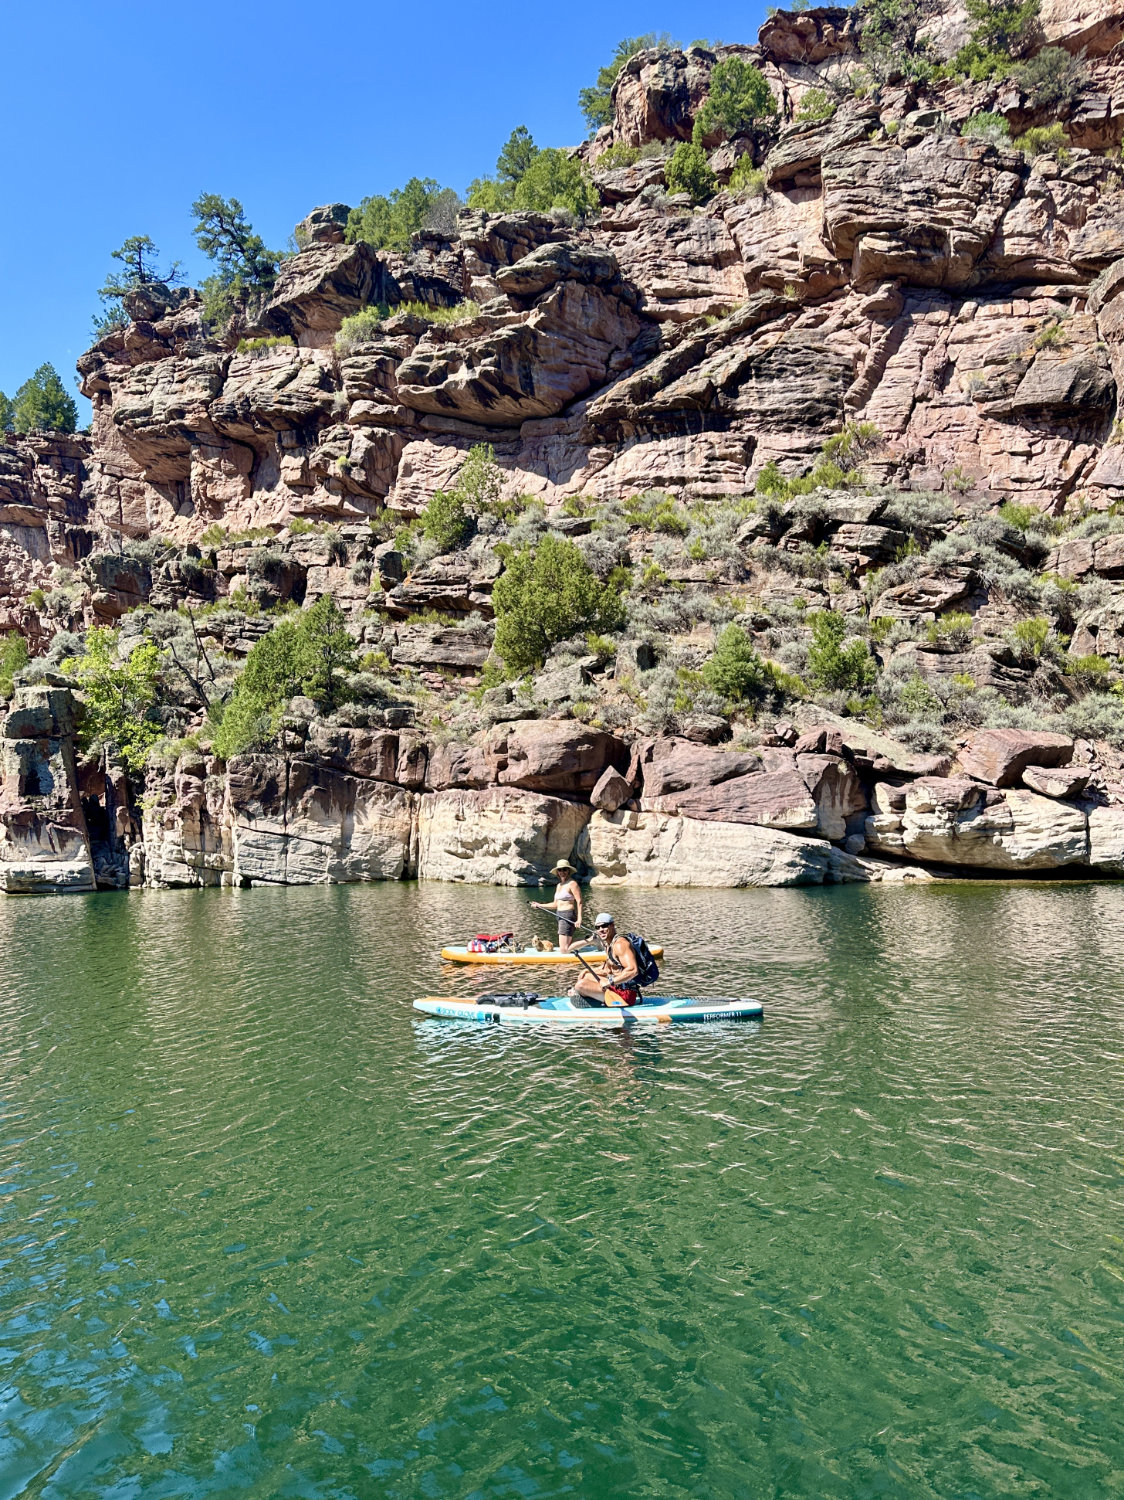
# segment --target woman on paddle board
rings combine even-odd
[[[575,928],[582,925],[582,895],[574,868],[566,859],[559,861],[550,873],[559,880],[553,903],[531,903],[536,909],[555,912],[557,917],[559,949],[563,952],[570,951]]]

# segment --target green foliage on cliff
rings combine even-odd
[[[86,704],[79,742],[88,750],[111,746],[131,770],[140,770],[152,745],[162,736],[163,728],[154,712],[163,653],[153,640],[141,639],[131,644],[131,649],[123,650],[118,631],[110,627],[92,627],[87,634],[84,654],[66,661],[63,668],[77,679]]]
[[[867,68],[876,78],[884,79],[890,76],[904,76],[908,78],[927,78],[935,72],[935,65],[928,56],[926,47],[918,41],[918,30],[935,12],[934,0],[862,0],[860,46]]]
[[[9,699],[14,691],[14,676],[28,662],[28,650],[26,640],[16,630],[0,635],[0,698]]]
[[[769,685],[769,677],[766,666],[745,631],[738,625],[731,623],[724,628],[716,643],[714,652],[703,667],[703,676],[707,686],[728,700],[739,703],[761,695]]]
[[[13,402],[8,398],[4,392],[0,391],[0,432],[7,433],[14,430],[15,418],[15,410]]]
[[[773,118],[777,113],[777,104],[764,74],[750,62],[736,55],[717,63],[711,73],[709,92],[694,121],[694,140],[699,143],[716,132],[727,138],[746,133],[759,123]]]
[[[198,246],[217,266],[216,274],[202,283],[205,321],[216,326],[225,325],[241,301],[252,295],[262,296],[272,288],[281,259],[280,253],[269,251],[245,218],[243,206],[239,200],[210,193],[201,195],[191,206],[195,219],[194,232]]]
[[[464,496],[456,490],[448,491],[437,490],[431,497],[421,522],[421,531],[437,548],[439,554],[455,551],[469,539],[474,529],[473,520],[465,503]]]
[[[281,619],[253,648],[215,729],[213,743],[216,754],[225,759],[272,742],[287,701],[298,694],[307,695],[322,708],[331,709],[339,702],[344,677],[356,668],[356,646],[345,627],[345,617],[331,596],[324,594],[310,610]]]
[[[20,387],[10,405],[11,430],[21,433],[39,430],[50,430],[69,433],[75,432],[77,422],[77,407],[52,364],[44,363]]]
[[[978,82],[1008,74],[1013,60],[1025,54],[1033,43],[1038,27],[1041,0],[966,0],[966,8],[972,24],[971,39],[952,61],[952,69]]]
[[[453,227],[460,200],[455,190],[444,187],[434,179],[413,177],[401,188],[395,189],[386,195],[379,194],[363,198],[358,207],[351,209],[345,235],[349,242],[365,241],[376,248],[407,252],[413,236],[426,229],[448,230]]]
[[[847,634],[847,622],[844,616],[833,611],[821,611],[811,616],[812,640],[808,653],[807,673],[809,682],[815,687],[825,690],[856,690],[872,685],[877,678],[878,668],[864,640],[856,639],[844,647],[843,642]]]
[[[577,546],[567,539],[547,534],[535,547],[528,547],[508,558],[505,570],[495,584],[493,596],[496,618],[495,648],[509,674],[516,675],[531,671],[542,664],[552,645],[583,630],[601,634],[622,628],[625,618],[621,575],[615,570],[603,584]]]
[[[128,318],[122,306],[122,298],[129,292],[147,285],[158,284],[171,287],[183,280],[180,262],[174,262],[164,270],[159,267],[159,249],[148,235],[131,236],[110,256],[122,264],[123,270],[109,272],[97,294],[103,305],[103,315],[95,315],[93,321],[96,337],[101,338],[111,331],[128,323]]]
[[[652,48],[671,49],[676,45],[666,33],[648,33],[639,36],[625,38],[617,45],[610,63],[599,70],[595,84],[582,89],[579,94],[579,105],[592,134],[612,121],[612,89],[621,70],[629,58],[642,51]]]
[[[834,96],[823,88],[811,88],[806,92],[793,116],[795,122],[804,123],[812,123],[825,122],[833,118],[838,108],[838,103]]]
[[[495,176],[475,179],[469,187],[467,202],[470,207],[486,212],[525,211],[544,212],[558,208],[565,209],[580,218],[598,207],[597,194],[582,163],[562,149],[537,147],[526,127],[520,126],[510,136],[498,158]]]
[[[1027,97],[1029,107],[1035,110],[1050,110],[1060,113],[1066,112],[1074,106],[1088,83],[1090,76],[1089,69],[1083,58],[1074,56],[1060,47],[1044,47],[1032,58],[1014,68],[1011,73],[1012,79]]]
[[[667,191],[672,194],[687,193],[695,205],[705,202],[717,191],[718,181],[701,146],[693,142],[680,142],[671,158],[666,171]]]

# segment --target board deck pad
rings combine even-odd
[[[467,945],[451,945],[441,949],[440,957],[447,962],[460,963],[509,965],[533,965],[578,964],[577,951],[587,963],[595,963],[604,959],[605,955],[602,949],[590,946],[583,946],[579,949],[564,953],[556,949],[543,951],[532,948],[517,949],[492,953],[470,952]],[[663,958],[664,951],[662,947],[652,946],[650,950],[654,959],[658,961]]]
[[[543,997],[529,1005],[489,1003],[488,996],[472,998],[426,996],[413,1002],[414,1009],[428,1016],[485,1024],[528,1026],[557,1026],[631,1027],[726,1021],[760,1020],[763,1013],[763,1003],[749,998],[711,997],[648,997],[642,1004],[632,1007],[578,1007],[567,997]]]

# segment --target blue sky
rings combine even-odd
[[[575,145],[585,133],[576,98],[625,35],[664,30],[685,44],[699,37],[753,42],[764,14],[764,4],[568,0],[566,6],[518,3],[337,6],[204,0],[168,7],[130,0],[58,0],[50,7],[12,0],[4,20],[4,88],[0,93],[0,137],[7,141],[2,178],[7,221],[0,239],[0,389],[10,395],[39,363],[50,360],[70,384],[76,357],[88,345],[97,287],[114,264],[109,253],[131,234],[148,234],[197,281],[208,267],[191,240],[189,204],[201,190],[237,196],[266,244],[283,248],[295,223],[314,205],[388,191],[413,175],[431,176],[462,191],[472,177],[490,171],[511,128],[526,123],[539,145]]]

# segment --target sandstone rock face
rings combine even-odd
[[[497,781],[502,786],[519,787],[534,791],[588,796],[607,767],[627,768],[630,754],[622,742],[602,731],[591,730],[572,721],[526,721],[494,731],[489,748],[497,758]]]
[[[946,780],[922,779],[905,788],[903,811],[877,812],[866,820],[866,843],[875,852],[904,855],[925,863],[1004,871],[1052,869],[1089,861],[1089,825],[1084,811],[1019,788],[991,795],[975,783],[953,779]]]
[[[1088,55],[1098,57],[1106,55],[1124,39],[1124,7],[1115,0],[1043,0],[1040,17],[1043,36],[1047,44],[1060,46],[1073,53],[1084,52]]]
[[[96,887],[88,833],[79,798],[73,739],[76,705],[71,694],[63,689],[25,687],[18,689],[10,711],[0,725],[0,889],[8,894],[52,894],[91,891]]]
[[[1052,768],[1067,765],[1072,758],[1075,743],[1068,736],[1011,729],[979,730],[971,736],[959,759],[960,770],[966,775],[999,787],[1015,787],[1029,765]]]
[[[428,793],[421,797],[418,813],[417,873],[420,879],[514,886],[535,885],[545,882],[559,858],[572,859],[578,839],[590,816],[590,807],[521,789],[506,787],[478,791],[458,790]]]
[[[398,788],[335,772],[323,766],[275,757],[248,757],[233,763],[227,778],[234,882],[256,884],[318,884],[405,878],[412,866],[413,794]]]
[[[579,847],[582,858],[591,869],[590,884],[655,888],[663,886],[725,888],[808,885],[839,881],[862,881],[869,878],[857,861],[822,841],[752,824],[702,820],[664,814],[621,811],[613,814],[593,813],[586,838]]]
[[[1089,780],[1089,772],[1069,769],[1053,770],[1032,766],[1022,772],[1022,782],[1030,790],[1056,800],[1069,800],[1079,796],[1085,789]]]

